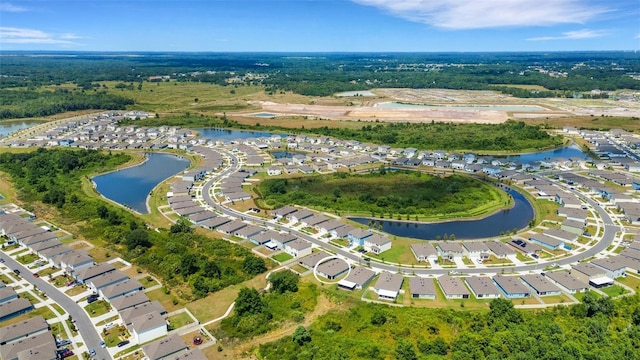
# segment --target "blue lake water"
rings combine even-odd
[[[417,223],[387,220],[376,220],[375,222],[382,225],[382,230],[390,234],[398,236],[427,240],[435,240],[437,236],[443,237],[445,234],[449,235],[454,234],[457,240],[484,238],[499,236],[501,232],[509,232],[514,229],[522,229],[526,227],[534,216],[534,211],[532,206],[523,195],[514,190],[508,189],[507,192],[513,197],[514,205],[512,208],[501,211],[482,219],[472,220],[465,220],[436,223]],[[351,218],[349,219],[367,225],[373,220],[366,218]]]
[[[255,117],[268,118],[272,118],[276,116],[277,115],[270,113],[263,112],[259,113],[252,114],[249,116]]]
[[[146,202],[147,197],[153,188],[166,179],[186,169],[189,165],[189,161],[181,157],[169,154],[153,153],[146,153],[147,161],[142,164],[118,171],[94,177],[93,180],[96,185],[97,190],[104,196],[118,203],[128,206],[141,213],[148,213]]]
[[[509,156],[506,157],[508,160],[526,162],[539,161],[547,159],[561,159],[578,158],[585,159],[589,157],[585,153],[581,151],[580,147],[576,145],[572,145],[570,146],[553,150],[540,152]]]
[[[384,103],[378,103],[375,107],[382,108],[396,108],[400,109],[421,108],[441,108],[463,110],[486,110],[509,111],[518,111],[539,112],[546,111],[543,107],[532,105],[506,105],[484,106],[480,105],[474,106],[458,106],[452,105],[448,106],[440,105],[432,105],[412,104],[393,102],[386,102]]]
[[[41,121],[27,120],[17,120],[15,121],[6,121],[0,122],[0,138],[4,137],[14,132],[42,123]]]
[[[261,137],[270,137],[276,135],[283,137],[287,135],[281,134],[264,132],[254,131],[250,131],[234,130],[224,129],[211,128],[207,129],[194,129],[200,133],[200,138],[220,140],[227,141]]]
[[[288,151],[279,151],[277,152],[273,152],[269,153],[276,159],[285,158],[291,158],[295,155],[304,155],[306,154],[302,152]]]

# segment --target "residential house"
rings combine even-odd
[[[50,326],[42,316],[38,315],[38,316],[0,328],[0,347],[14,342],[41,334],[49,332]]]
[[[376,274],[375,272],[364,267],[355,267],[345,278],[341,279],[338,283],[339,288],[345,289],[353,291],[355,289],[361,290],[374,278]]]
[[[93,278],[110,272],[116,270],[111,264],[105,263],[101,263],[99,264],[74,270],[73,275],[72,275],[76,281],[82,284],[86,283],[89,280]]]
[[[131,325],[134,319],[142,314],[158,313],[164,317],[167,315],[167,312],[158,300],[152,302],[148,302],[141,304],[122,310],[119,314],[123,324],[127,326]]]
[[[0,358],[4,360],[57,360],[56,346],[54,338],[51,332],[47,331],[34,335],[0,346]]]
[[[493,298],[497,298],[501,296],[501,292],[500,291],[490,277],[484,276],[472,276],[470,277],[466,277],[465,281],[471,290],[471,291],[477,299]]]
[[[514,250],[510,247],[504,243],[497,241],[486,242],[486,245],[497,258],[504,259],[510,258],[511,259],[516,258],[516,254]]]
[[[157,360],[174,359],[179,358],[180,354],[185,352],[189,348],[176,332],[170,336],[156,341],[142,347],[144,353],[149,360]]]
[[[99,275],[92,278],[86,282],[87,286],[93,291],[97,292],[103,288],[128,280],[129,276],[119,270],[115,270],[110,272]]]
[[[464,284],[461,278],[449,276],[450,275],[443,275],[439,277],[438,276],[437,281],[444,294],[447,299],[465,299],[469,298],[469,291]]]
[[[416,299],[427,299],[434,300],[436,297],[436,292],[434,282],[432,278],[425,278],[416,276],[414,277],[409,277],[409,283],[411,294],[411,298]]]
[[[337,278],[343,274],[349,271],[350,268],[348,263],[346,261],[335,258],[327,261],[323,261],[316,265],[315,269],[318,275],[328,279],[333,280]]]
[[[283,249],[284,251],[295,258],[297,257],[301,257],[309,255],[312,253],[312,244],[305,240],[299,239],[295,239],[295,240],[284,243]]]
[[[364,246],[364,239],[373,235],[373,234],[370,230],[366,230],[358,228],[354,228],[353,230],[348,233],[347,237],[351,244],[356,244],[360,246]]]
[[[506,298],[523,298],[531,296],[530,292],[526,286],[514,276],[494,275],[493,280]]]
[[[379,254],[390,249],[391,249],[392,243],[388,237],[377,234],[372,235],[364,238],[364,242],[363,247],[367,252],[371,252],[375,254]]]
[[[374,292],[378,295],[379,299],[384,300],[395,300],[400,292],[403,283],[404,277],[400,274],[396,274],[385,271],[382,271],[374,287]]]
[[[248,224],[243,222],[243,221],[237,219],[230,222],[220,226],[216,229],[217,231],[227,235],[232,235],[239,230],[247,226],[248,226]]]
[[[33,310],[34,308],[30,301],[25,298],[19,298],[0,304],[0,322],[7,320]]]
[[[127,309],[146,303],[151,302],[147,295],[143,292],[136,292],[131,294],[127,295],[114,299],[110,303],[111,305],[116,311],[121,312]]]
[[[438,254],[434,247],[430,243],[424,242],[415,244],[411,244],[411,249],[414,255],[418,261],[428,261],[432,263],[436,263],[438,258]]]
[[[573,276],[579,280],[597,288],[613,285],[615,278],[607,276],[607,271],[599,266],[596,266],[590,263],[580,263],[573,266],[570,272],[572,276]]]
[[[465,241],[462,245],[465,254],[470,258],[488,259],[490,250],[484,242],[473,242]]]
[[[614,279],[626,276],[626,265],[617,262],[615,258],[601,258],[590,261],[592,262],[590,263],[601,268],[605,270],[605,276],[610,277],[608,278]]]
[[[127,280],[105,287],[99,290],[100,295],[106,300],[110,301],[116,298],[140,291],[144,290],[144,286],[137,280],[133,279],[127,279]]]
[[[158,311],[152,311],[152,312],[138,316],[132,319],[131,325],[130,327],[132,335],[136,342],[140,344],[146,343],[160,337],[167,335],[168,331],[167,326],[167,322],[164,317]]]
[[[8,286],[3,286],[0,290],[0,304],[1,304],[18,299],[18,295],[16,291],[12,287]]]
[[[546,272],[545,277],[551,282],[557,285],[562,289],[572,294],[586,291],[589,287],[587,283],[582,281],[575,277],[568,271],[555,271],[553,272]]]
[[[535,291],[538,296],[545,296],[560,295],[561,293],[560,288],[550,281],[544,276],[540,274],[526,274],[521,276],[521,280]]]
[[[544,234],[536,233],[528,233],[528,240],[535,244],[540,245],[548,249],[555,250],[562,249],[564,246],[564,241],[558,239],[553,237],[548,236]]]
[[[452,261],[457,258],[463,258],[463,251],[462,247],[459,243],[453,242],[440,242],[436,244],[436,250],[438,251],[438,255],[443,258]]]

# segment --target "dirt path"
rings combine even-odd
[[[248,357],[243,357],[242,353],[247,352],[261,344],[277,340],[285,336],[291,335],[299,325],[307,327],[311,325],[317,318],[333,310],[338,308],[338,304],[332,302],[324,295],[322,294],[318,296],[318,301],[316,306],[312,312],[306,315],[304,320],[301,324],[293,323],[287,323],[282,327],[242,343],[237,346],[233,349],[234,359],[256,359],[256,357],[252,355]]]

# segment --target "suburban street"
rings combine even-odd
[[[547,262],[525,265],[489,268],[471,268],[460,270],[466,274],[476,274],[492,272],[524,272],[540,270],[553,263],[559,265],[568,265],[593,256],[607,248],[613,241],[617,232],[621,230],[620,226],[614,224],[613,220],[602,206],[585,196],[573,191],[578,196],[582,198],[592,206],[602,219],[604,233],[601,239],[593,246],[582,252],[560,259],[554,259]],[[233,165],[218,175],[208,180],[202,187],[202,196],[207,205],[228,216],[251,221],[263,227],[269,224],[268,220],[260,217],[231,209],[221,204],[212,198],[210,191],[216,181],[240,169],[240,160],[233,154],[225,151],[226,156],[231,159]],[[405,273],[413,273],[426,276],[447,274],[453,269],[423,269],[412,267],[371,261],[370,265],[374,269],[380,271],[385,270],[391,272],[401,271]],[[338,255],[355,263],[363,263],[361,255],[350,252],[326,242],[317,239],[294,229],[289,229],[289,233],[323,248],[328,249]]]
[[[76,322],[75,324],[85,344],[89,349],[93,348],[96,352],[94,359],[103,360],[112,359],[106,349],[101,348],[99,344],[102,339],[90,319],[87,313],[78,304],[45,280],[34,276],[31,270],[21,264],[3,252],[0,252],[0,257],[5,261],[5,265],[11,270],[19,269],[22,278],[42,291],[50,298],[63,308]],[[80,359],[82,354],[77,354]]]

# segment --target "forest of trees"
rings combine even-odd
[[[60,217],[56,218],[62,228],[66,224],[81,224],[82,236],[92,240],[104,240],[107,248],[119,252],[126,258],[140,265],[163,279],[164,284],[170,287],[188,284],[194,297],[201,297],[230,285],[239,283],[268,270],[264,260],[255,256],[246,248],[218,239],[211,239],[193,232],[184,219],[180,220],[169,229],[155,231],[129,212],[98,199],[87,196],[81,189],[81,179],[91,174],[107,171],[129,160],[130,156],[123,153],[110,154],[94,150],[50,149],[41,148],[35,151],[24,153],[4,152],[0,154],[0,170],[8,173],[18,192],[19,199],[27,204],[38,201],[51,205],[58,209]],[[191,296],[185,293],[185,301]]]
[[[582,304],[568,306],[562,306],[536,311],[524,311],[515,309],[511,300],[499,299],[492,300],[488,311],[459,311],[448,309],[402,308],[366,303],[342,305],[343,310],[331,312],[314,321],[309,328],[295,332],[276,341],[260,345],[258,353],[260,359],[296,360],[301,359],[325,360],[358,359],[376,360],[381,359],[411,360],[426,359],[483,360],[640,360],[640,294],[614,301],[587,293]]]
[[[0,119],[21,118],[42,117],[70,111],[93,109],[116,110],[124,110],[126,106],[134,104],[133,100],[120,96],[108,94],[104,91],[74,92],[66,90],[46,91],[20,90],[14,90],[0,89]]]

